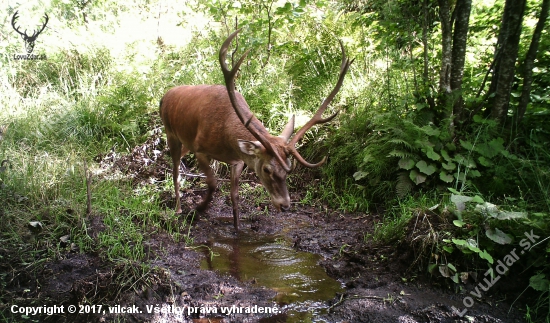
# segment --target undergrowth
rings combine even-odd
[[[296,128],[303,126],[335,85],[341,56],[336,35],[341,35],[350,57],[356,58],[341,90],[326,114],[341,111],[331,124],[311,129],[297,148],[307,160],[317,161],[326,155],[329,159],[320,172],[298,169],[288,177],[290,189],[305,189],[302,203],[326,205],[344,212],[383,212],[381,222],[364,238],[387,244],[403,243],[419,224],[418,264],[423,271],[460,283],[460,278],[493,265],[521,242],[527,231],[543,237],[549,232],[550,196],[550,156],[547,115],[542,97],[537,100],[540,112],[525,116],[528,133],[507,131],[497,124],[480,116],[452,134],[447,119],[429,111],[416,81],[418,64],[403,48],[392,48],[377,39],[370,39],[368,29],[358,28],[352,13],[326,13],[323,17],[301,18],[304,8],[297,4],[287,12],[280,10],[278,18],[285,22],[268,45],[263,26],[254,22],[245,24],[235,58],[249,48],[253,48],[237,79],[238,90],[247,98],[252,110],[274,136],[279,133],[290,116],[296,115]],[[117,27],[127,16],[137,16],[142,24],[152,24],[140,4],[119,6],[104,1],[85,12],[62,2],[52,2],[48,9],[57,14],[61,24],[42,34],[37,49],[46,52],[47,60],[16,61],[10,58],[20,50],[20,38],[12,37],[0,46],[5,51],[0,58],[0,164],[0,242],[6,249],[21,250],[21,257],[12,265],[20,267],[58,258],[64,252],[94,252],[115,264],[123,283],[156,271],[147,265],[134,265],[150,256],[143,243],[151,234],[166,233],[175,241],[189,242],[191,213],[182,220],[160,205],[160,190],[171,190],[169,175],[164,183],[134,184],[131,179],[103,176],[96,161],[106,154],[126,154],[149,137],[152,130],[160,127],[157,104],[167,89],[180,84],[223,84],[217,54],[226,33],[224,27],[204,26],[202,18],[192,21],[193,10],[185,11],[186,21],[182,22],[180,8],[171,8],[163,19],[177,27],[163,39],[160,35],[140,35]],[[522,258],[531,267],[529,286],[541,295],[530,313],[547,311],[549,267],[547,242],[542,237],[535,249]],[[260,186],[244,184],[240,190],[256,208],[262,208],[269,198]],[[100,232],[90,232],[89,223],[97,216],[104,227]],[[57,34],[80,34],[79,46],[72,44],[77,39],[58,37]],[[91,188],[92,213],[87,215],[88,183]],[[0,297],[9,280],[0,272]],[[94,175],[87,184],[84,161]],[[8,23],[0,28],[2,35],[12,33]],[[3,11],[13,14],[14,8],[2,4]],[[159,25],[147,25],[153,31]]]

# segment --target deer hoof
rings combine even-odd
[[[208,202],[204,203],[205,202],[198,204],[195,209],[196,211],[200,212],[204,212],[208,207]]]

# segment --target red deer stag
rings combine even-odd
[[[335,87],[309,122],[305,125],[291,138],[294,128],[294,115],[279,136],[272,136],[250,110],[243,96],[235,90],[235,76],[248,51],[239,59],[231,71],[225,63],[228,47],[239,31],[238,29],[226,39],[219,52],[219,59],[225,80],[226,86],[216,85],[179,86],[171,89],[165,94],[160,103],[160,115],[166,131],[168,145],[173,163],[173,177],[176,199],[176,212],[181,213],[179,185],[179,174],[180,158],[190,151],[195,154],[199,167],[205,175],[208,187],[206,195],[196,209],[201,212],[206,208],[216,187],[216,180],[210,165],[211,158],[231,165],[230,195],[232,204],[235,230],[239,225],[238,180],[245,164],[255,171],[270,195],[272,203],[279,211],[290,209],[290,199],[286,184],[286,178],[291,169],[290,155],[304,166],[312,168],[321,166],[325,162],[326,157],[316,164],[308,163],[296,150],[295,145],[313,125],[329,122],[338,114],[336,113],[323,120],[322,115],[341,88],[344,78],[352,61],[348,60],[341,42],[342,60],[339,78]]]

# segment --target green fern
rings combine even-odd
[[[410,180],[408,172],[399,172],[397,175],[397,181],[395,185],[395,190],[398,197],[401,198],[405,197],[407,195],[412,191],[414,187],[414,183]]]

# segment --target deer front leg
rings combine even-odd
[[[212,199],[213,192],[215,191],[217,181],[212,170],[210,166],[210,157],[204,154],[200,153],[195,153],[198,163],[199,167],[206,177],[206,182],[208,187],[207,189],[207,193],[203,200],[196,208],[197,211],[202,212],[207,208],[209,203]]]
[[[238,194],[239,182],[239,178],[242,172],[244,165],[244,161],[240,161],[231,166],[231,175],[230,190],[230,194],[232,205],[234,221],[234,226],[236,230],[238,230],[239,224],[239,198]]]

